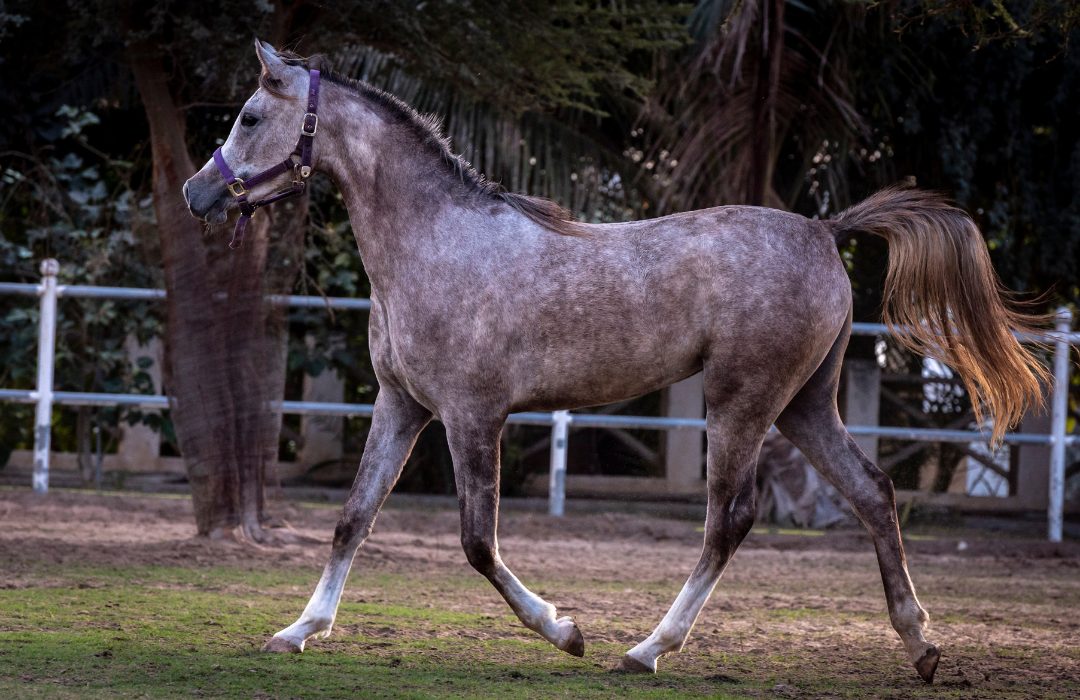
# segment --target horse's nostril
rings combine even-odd
[[[192,201],[190,189],[190,181],[183,184],[182,191],[183,198],[191,214],[198,218],[204,218],[206,211],[204,208],[197,206],[195,202]]]
[[[190,213],[197,218],[204,219],[213,206],[214,200],[206,197],[204,193],[194,190],[190,186],[190,181],[184,183],[182,190],[184,200]]]

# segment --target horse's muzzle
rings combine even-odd
[[[183,187],[183,197],[192,216],[212,224],[221,224],[227,219],[227,211],[231,202],[224,187],[220,183],[208,184],[199,182],[201,172],[188,180]]]

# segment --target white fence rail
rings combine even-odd
[[[57,304],[58,297],[72,297],[122,300],[165,300],[165,290],[57,284],[60,263],[50,258],[41,263],[41,284],[0,282],[0,294],[39,297],[40,303],[37,381],[36,390],[0,389],[0,401],[35,404],[33,490],[44,493],[48,490],[52,406],[126,406],[164,410],[170,408],[167,396],[54,391],[53,383]],[[1048,538],[1052,541],[1062,540],[1066,447],[1080,442],[1080,436],[1066,434],[1071,345],[1080,345],[1080,333],[1071,332],[1072,314],[1066,307],[1058,311],[1056,329],[1044,337],[1053,344],[1054,385],[1051,402],[1051,430],[1050,434],[1007,433],[1003,440],[1010,445],[1049,445],[1051,454],[1049,485]],[[664,430],[705,430],[705,419],[572,413],[568,411],[515,413],[508,416],[508,423],[552,427],[549,493],[549,512],[560,517],[564,512],[567,447],[570,425],[577,427]],[[852,435],[927,442],[977,442],[987,437],[975,431],[856,425],[847,427]],[[373,404],[364,404],[282,401],[278,406],[283,413],[338,416],[371,416]],[[370,299],[276,295],[270,297],[271,303],[294,307],[370,310]],[[889,329],[882,324],[854,323],[852,333],[858,335],[889,335]]]

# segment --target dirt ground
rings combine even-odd
[[[861,531],[798,533],[757,528],[748,538],[725,574],[683,652],[662,659],[658,677],[695,678],[694,694],[714,684],[717,692],[736,696],[829,697],[860,695],[902,697],[1077,697],[1080,687],[1080,542],[1057,545],[990,532],[923,530],[906,533],[910,569],[921,600],[931,615],[931,638],[944,652],[934,688],[925,688],[908,665],[889,623],[872,544]],[[281,593],[295,613],[286,619],[252,624],[250,646],[299,614],[325,560],[338,511],[336,507],[280,503],[276,508],[299,533],[319,539],[319,543],[267,549],[196,539],[188,498],[66,492],[41,498],[25,491],[0,490],[0,588],[16,591],[64,585],[64,571],[158,567],[216,571],[223,567],[257,576],[269,573],[291,577]],[[540,514],[505,509],[499,525],[502,557],[522,580],[576,619],[586,638],[586,660],[595,669],[614,667],[622,651],[646,636],[671,603],[699,555],[701,523],[613,513],[573,515],[559,521]],[[458,542],[457,513],[448,507],[387,507],[356,563],[343,601],[357,603],[411,604],[426,610],[480,614],[479,622],[395,631],[395,643],[436,635],[484,641],[491,654],[499,655],[498,640],[531,640],[530,633],[513,622],[498,594],[468,568]],[[379,632],[342,613],[331,638],[312,647]],[[0,630],[26,630],[12,610],[0,610]],[[408,654],[425,654],[422,644]]]

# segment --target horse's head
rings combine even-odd
[[[281,164],[297,145],[303,127],[312,135],[315,129],[311,117],[306,118],[310,72],[303,67],[280,57],[271,45],[255,40],[255,49],[262,68],[259,88],[245,103],[220,151],[221,159],[238,180],[245,181],[256,178],[258,183],[234,185],[232,194],[222,170],[212,157],[183,187],[183,194],[192,215],[212,223],[225,222],[228,210],[236,204],[235,194],[242,191],[250,201],[257,201],[270,195],[297,177],[297,173],[284,168],[265,180],[259,176]]]

